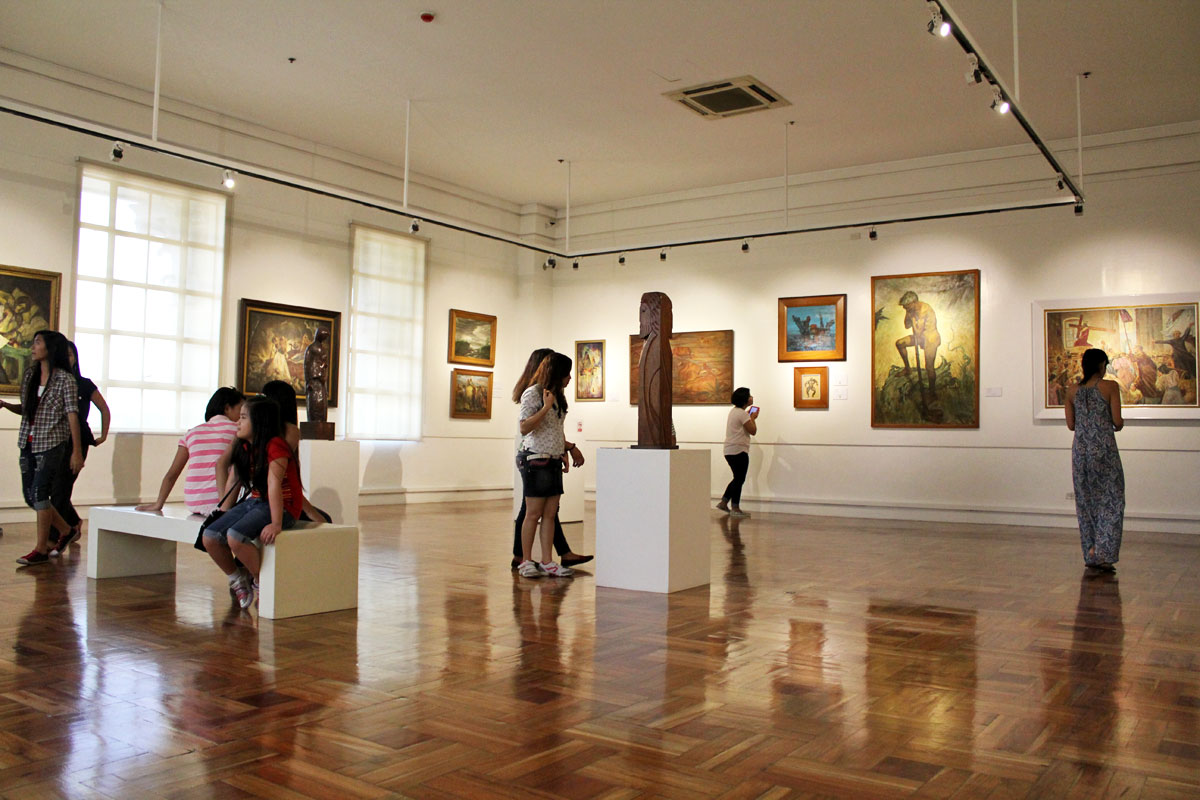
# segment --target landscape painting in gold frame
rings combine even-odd
[[[778,298],[778,362],[815,361],[837,361],[846,359],[846,294]]]
[[[497,328],[497,316],[471,312],[456,309],[449,309],[449,328],[448,361],[452,363],[491,367],[495,367],[495,347]]]

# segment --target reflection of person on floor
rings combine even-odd
[[[906,311],[904,322],[904,328],[912,330],[912,334],[897,340],[895,344],[904,364],[903,374],[908,375],[910,371],[907,349],[914,346],[924,352],[925,367],[928,377],[928,388],[931,393],[935,391],[935,363],[937,351],[941,341],[937,326],[936,314],[931,306],[919,300],[916,292],[906,291],[898,302]],[[916,366],[920,369],[920,362]]]

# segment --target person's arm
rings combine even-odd
[[[758,411],[749,414],[749,418],[743,425],[744,430],[751,435],[756,435],[757,429],[756,420],[759,412]]]
[[[1075,431],[1075,417],[1073,401],[1077,387],[1073,386],[1067,390],[1066,398],[1064,402],[1064,410],[1067,426],[1070,431]]]
[[[230,487],[227,484],[231,471],[234,450],[239,440],[235,437],[223,453],[218,458],[214,468],[214,478],[218,494],[224,496]]]
[[[282,484],[286,471],[288,460],[286,457],[276,459],[270,463],[268,471],[268,500],[271,513],[271,521],[261,532],[260,539],[263,544],[271,544],[282,530],[283,516],[283,495]]]
[[[183,471],[189,458],[189,452],[186,447],[179,445],[173,461],[161,483],[156,502],[136,506],[135,511],[161,511],[164,504],[174,485]]]
[[[0,409],[6,409],[20,416],[23,412],[23,407],[22,403],[9,403],[3,400],[0,400]]]
[[[91,400],[92,404],[100,411],[101,417],[101,434],[94,442],[94,446],[98,446],[107,440],[111,418],[111,412],[102,394],[97,389],[92,393]]]
[[[1113,424],[1114,431],[1120,431],[1123,427],[1124,422],[1121,410],[1120,392],[1118,386],[1114,383],[1108,380],[1109,388],[1109,403]]]
[[[553,392],[547,390],[543,390],[543,403],[542,408],[530,416],[520,421],[519,425],[519,429],[522,435],[527,435],[538,427],[549,411],[555,400]]]
[[[82,442],[80,422],[78,413],[77,409],[68,412],[68,417],[71,435],[72,451],[70,458],[70,468],[73,473],[78,474],[82,469],[84,465],[84,460],[82,452]]]
[[[299,427],[290,423],[286,423],[285,440],[293,453],[297,453],[298,451],[301,435]]]

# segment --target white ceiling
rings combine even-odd
[[[1015,121],[991,113],[987,88],[965,83],[966,56],[952,40],[928,36],[925,0],[428,0],[164,0],[162,94],[173,98],[395,165],[403,162],[405,101],[413,101],[411,164],[414,171],[520,203],[564,206],[567,174],[558,159],[572,160],[572,204],[599,202],[782,175],[786,135],[790,174],[1027,142]],[[1084,133],[1098,133],[1200,119],[1200,0],[1019,0],[1020,105],[1044,138],[1057,140],[1075,135],[1075,74],[1090,69],[1083,91]],[[0,48],[147,90],[153,88],[157,3],[153,0],[0,0]],[[793,106],[713,121],[694,116],[661,96],[679,87],[751,73],[791,101]],[[949,0],[1004,81],[1012,83],[1012,3],[1007,0]],[[432,24],[418,20],[424,10],[437,12]]]

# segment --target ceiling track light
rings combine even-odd
[[[878,240],[878,233],[875,226],[871,226],[868,235],[869,240],[874,241]]]
[[[993,101],[990,107],[1000,114],[1006,114],[1010,109],[1010,103],[1005,99],[1001,89],[997,86],[993,85]]]
[[[941,8],[937,3],[930,0],[928,5],[931,15],[930,21],[927,25],[928,34],[943,37],[947,37],[951,31],[951,23],[944,18]]]
[[[667,248],[663,247],[660,251],[660,256],[659,254],[660,261],[667,261]]]
[[[626,254],[623,252],[619,254],[618,261],[618,265],[624,265],[626,262]]]
[[[125,146],[124,142],[115,141],[111,153],[110,159],[114,162],[119,162],[123,157]]]
[[[413,218],[410,225],[409,231],[414,234],[419,232],[420,228],[419,221],[417,218]]]
[[[979,84],[983,82],[984,76],[979,67],[978,57],[973,53],[968,55],[969,69],[965,76],[967,84]]]
[[[744,239],[741,245],[741,252],[745,253],[749,252],[750,248],[750,239]]]
[[[222,176],[222,183],[225,188],[229,190],[233,190],[236,184],[234,171],[230,169],[224,169]]]
[[[580,260],[579,258],[575,258],[572,263],[572,267],[574,270],[578,270],[580,266]]]
[[[555,258],[551,255],[546,262],[551,269],[556,269],[557,262]]]

